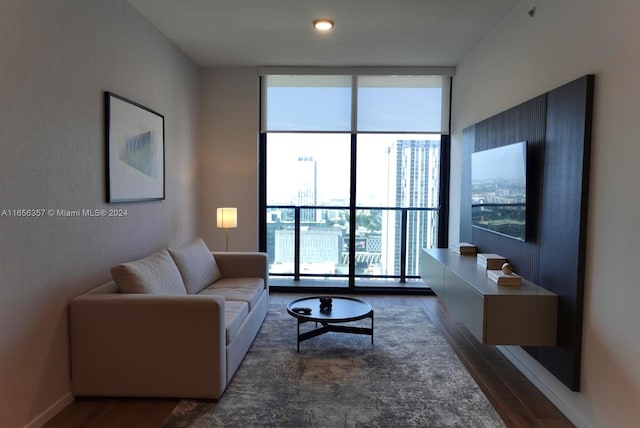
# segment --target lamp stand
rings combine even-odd
[[[226,252],[230,251],[229,250],[229,228],[225,228],[226,234]]]

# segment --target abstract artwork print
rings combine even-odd
[[[164,117],[148,108],[111,92],[105,92],[106,110],[107,148],[107,167],[108,171],[107,190],[107,203],[161,200],[165,198],[164,179]]]

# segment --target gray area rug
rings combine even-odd
[[[374,345],[369,336],[330,332],[301,343],[300,353],[296,352],[296,320],[287,314],[285,308],[272,306],[261,329],[244,361],[219,402],[182,400],[167,421],[166,427],[351,427],[505,427],[501,419],[443,337],[421,309],[409,307],[389,307],[375,309]],[[362,320],[351,325],[369,325],[370,320]],[[314,328],[313,322],[302,325],[305,330]]]

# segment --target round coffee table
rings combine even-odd
[[[358,299],[349,297],[325,296],[312,296],[294,300],[287,305],[287,312],[297,319],[297,347],[298,353],[300,348],[300,342],[328,332],[333,332],[359,334],[370,335],[372,345],[373,343],[374,312],[370,304]],[[371,318],[371,328],[340,325],[335,325],[359,320],[366,318]],[[307,322],[313,322],[320,323],[322,327],[300,334],[300,325]],[[331,298],[331,310],[320,310],[320,297],[325,298]],[[294,308],[307,308],[311,309],[310,313],[303,313],[294,311]]]

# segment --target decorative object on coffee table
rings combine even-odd
[[[323,312],[330,312],[332,308],[332,298],[330,297],[321,297],[319,298],[320,302],[320,311]]]

